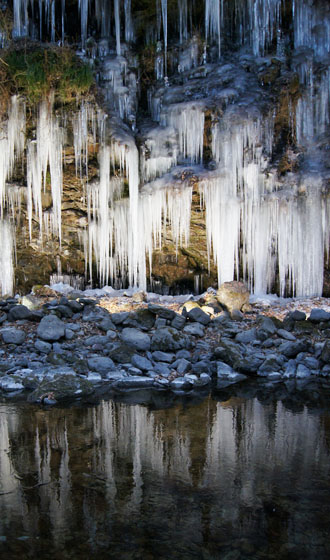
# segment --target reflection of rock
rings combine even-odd
[[[217,298],[220,304],[226,308],[231,313],[234,309],[241,310],[244,305],[248,305],[249,301],[249,292],[247,288],[244,283],[236,281],[226,282],[221,285],[217,292]]]

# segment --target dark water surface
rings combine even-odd
[[[105,400],[96,406],[44,409],[21,403],[0,403],[0,557],[5,560],[13,558],[56,559],[86,558],[151,559],[287,559],[330,559],[330,407],[312,408],[303,405],[291,410],[279,400],[263,403],[255,397],[232,397],[225,400],[210,396],[196,404],[175,404],[170,408],[157,410],[144,406]]]

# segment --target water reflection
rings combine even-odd
[[[229,560],[244,558],[313,558],[328,558],[330,551],[328,527],[330,515],[329,445],[330,411],[311,412],[305,407],[298,413],[290,412],[280,400],[264,405],[255,398],[248,399],[233,397],[227,401],[215,402],[210,397],[198,405],[151,411],[147,407],[110,401],[94,407],[44,410],[25,405],[0,405],[0,553],[2,558],[75,558],[92,553],[95,558],[223,558]]]

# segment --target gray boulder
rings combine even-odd
[[[177,330],[172,327],[162,327],[164,328],[157,329],[152,337],[151,344],[151,350],[160,350],[165,352],[169,352],[179,350],[185,348],[190,347],[190,342],[187,336],[185,336],[182,332]]]
[[[66,324],[59,319],[56,315],[48,315],[42,319],[38,326],[37,330],[37,334],[40,339],[51,342],[56,341],[65,336],[65,332]]]
[[[132,365],[142,370],[143,371],[149,371],[153,369],[153,365],[152,365],[151,361],[144,357],[139,355],[140,354],[134,354],[132,357],[131,361]]]
[[[46,354],[48,354],[50,353],[52,349],[52,345],[49,343],[41,340],[37,340],[35,344],[35,348],[38,352]]]
[[[87,338],[84,340],[84,344],[87,346],[92,346],[96,344],[99,344],[103,346],[107,344],[109,342],[109,338],[107,336],[103,335],[96,335]]]
[[[297,370],[296,372],[296,376],[298,379],[302,379],[307,378],[311,376],[311,371],[303,364],[298,364]]]
[[[184,327],[183,330],[184,333],[190,335],[201,337],[205,336],[204,335],[205,330],[203,325],[199,323],[192,323],[194,324],[189,324]]]
[[[327,340],[324,345],[321,353],[320,357],[323,362],[327,364],[330,364],[330,340]]]
[[[154,385],[154,381],[152,378],[144,376],[129,376],[131,377],[126,377],[115,382],[114,386],[118,388],[127,389],[135,389],[140,388],[151,387]]]
[[[180,374],[184,374],[188,372],[191,368],[191,362],[184,358],[180,358],[173,362],[172,367],[174,369]]]
[[[183,329],[186,323],[186,319],[183,315],[177,314],[176,314],[174,318],[171,322],[171,326],[179,330]]]
[[[9,344],[22,345],[25,340],[26,336],[24,331],[18,329],[12,328],[8,328],[4,330],[3,330],[1,334],[4,343]]]
[[[153,368],[154,372],[165,377],[167,377],[170,375],[171,371],[171,370],[166,363],[158,362],[157,362]]]
[[[282,367],[282,363],[278,356],[274,354],[272,354],[268,356],[260,367],[258,371],[258,373],[263,373],[278,372]]]
[[[294,358],[301,352],[308,351],[308,345],[305,341],[301,340],[303,341],[291,342],[289,341],[284,343],[279,346],[279,352],[280,352],[287,358],[292,359],[290,358]]]
[[[121,338],[125,344],[134,348],[141,351],[145,351],[150,349],[150,338],[148,334],[142,332],[138,329],[134,328],[128,328],[124,328],[121,334]]]
[[[259,328],[269,336],[275,334],[277,331],[277,329],[274,323],[270,317],[262,317],[259,324]]]
[[[221,378],[226,377],[227,377],[234,372],[233,371],[232,367],[224,362],[220,361],[218,361],[217,364],[217,377]]]
[[[294,321],[302,321],[306,320],[306,315],[304,312],[297,310],[294,311],[287,314],[286,319],[290,319]]]
[[[317,323],[323,321],[330,321],[330,313],[325,311],[325,310],[317,308],[313,308],[308,319],[309,321],[313,323]]]
[[[187,316],[189,320],[197,322],[202,324],[203,325],[207,325],[209,324],[211,320],[208,314],[203,311],[198,305],[197,307],[193,307],[189,312],[188,310]]]
[[[284,329],[280,329],[277,331],[277,335],[282,338],[289,341],[295,341],[297,340],[295,336],[291,333],[288,331]]]
[[[240,343],[248,344],[256,340],[256,328],[254,327],[252,328],[239,333],[235,336],[235,340]]]
[[[32,315],[31,311],[24,305],[16,305],[12,307],[11,308],[8,314],[8,320],[11,321],[22,320],[27,319],[28,321]]]
[[[152,313],[157,316],[168,320],[172,320],[174,319],[176,315],[175,311],[162,306],[157,304],[149,304],[148,306],[148,310]]]
[[[160,361],[170,363],[175,359],[175,355],[172,353],[165,352],[161,351],[154,351],[152,354],[152,358],[156,361]]]
[[[241,361],[243,357],[241,350],[240,345],[236,343],[231,340],[222,338],[219,346],[215,349],[214,354],[216,359],[219,359],[229,364],[234,367],[236,363]]]
[[[90,370],[95,371],[102,374],[102,373],[106,373],[110,370],[114,370],[115,369],[115,365],[112,359],[108,357],[98,356],[94,356],[87,359],[87,363]]]

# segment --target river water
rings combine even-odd
[[[19,558],[48,559],[102,558],[135,559],[215,559],[227,560],[250,559],[324,559],[330,557],[330,408],[328,399],[312,406],[296,399],[261,398],[256,394],[215,393],[189,401],[179,397],[169,402],[153,397],[147,404],[133,404],[148,400],[142,392],[129,400],[104,400],[97,404],[46,409],[22,403],[0,402],[0,557],[7,560]]]

